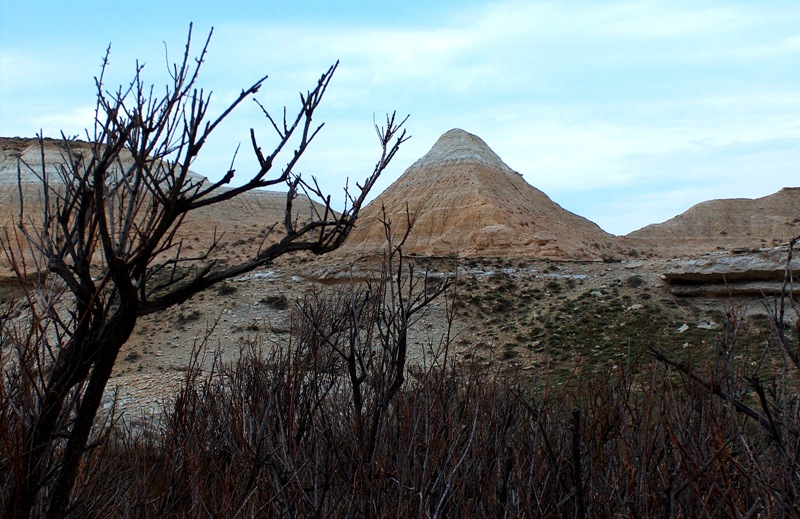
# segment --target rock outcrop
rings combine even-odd
[[[463,256],[517,256],[568,259],[597,259],[616,252],[614,237],[603,231],[595,224],[560,207],[508,166],[478,137],[455,128],[442,135],[429,152],[408,168],[402,176],[365,208],[341,254],[349,256],[369,256],[379,253],[387,244],[382,220],[391,221],[394,237],[402,236],[410,219],[413,228],[403,247],[406,253],[430,256],[458,255]]]
[[[182,224],[178,237],[184,240],[184,253],[188,256],[199,256],[213,240],[221,236],[215,256],[225,261],[236,261],[253,255],[263,243],[265,231],[275,225],[274,231],[266,241],[281,238],[286,198],[286,193],[262,190],[255,190],[236,197],[220,205],[204,207],[189,214]],[[65,141],[54,139],[46,139],[42,148],[38,139],[18,138],[0,138],[0,226],[11,230],[18,219],[20,208],[20,193],[22,193],[25,221],[34,225],[41,224],[43,216],[43,203],[41,177],[43,170],[52,183],[59,183],[59,168],[63,167],[67,157],[67,145]],[[307,221],[311,214],[310,202],[306,196],[294,200],[294,212],[299,221]],[[89,144],[72,140],[73,154],[90,154]],[[0,254],[0,275],[4,271],[8,274],[8,261]],[[191,172],[193,182],[205,182],[205,177]]]
[[[777,248],[752,252],[721,252],[709,254],[698,257],[673,260],[662,277],[670,286],[670,291],[676,296],[705,296],[720,297],[744,295],[748,296],[777,295],[784,289],[784,281],[787,267],[796,272],[800,271],[800,259],[793,258],[791,264],[787,264],[787,250],[781,247]],[[785,287],[796,293],[800,292],[800,283]]]

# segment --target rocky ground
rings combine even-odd
[[[456,128],[444,134],[428,152],[364,210],[345,246],[323,259],[295,257],[215,287],[168,311],[141,319],[133,337],[120,354],[109,389],[108,406],[116,392],[119,404],[128,414],[155,409],[181,385],[198,345],[203,345],[202,367],[211,370],[214,360],[230,361],[251,344],[280,349],[289,343],[299,304],[308,294],[347,291],[377,271],[375,260],[387,243],[383,221],[392,221],[394,234],[402,234],[409,219],[415,223],[405,245],[419,272],[427,271],[436,279],[453,278],[453,290],[432,303],[410,330],[410,363],[428,362],[447,337],[452,359],[479,367],[498,363],[522,375],[560,383],[586,371],[615,370],[649,347],[661,347],[685,354],[715,355],[734,338],[742,345],[733,355],[757,357],[769,333],[767,313],[783,278],[785,244],[800,233],[800,188],[788,188],[762,199],[708,201],[670,220],[624,236],[612,236],[588,220],[564,210],[502,161],[480,138]],[[201,256],[219,239],[211,257],[233,264],[253,257],[262,246],[284,236],[271,224],[284,221],[285,194],[257,190],[223,204],[200,209],[185,219],[179,233],[185,255]],[[66,151],[65,143],[0,138],[0,222],[9,232],[12,249],[22,194],[26,224],[35,229],[43,212],[39,175],[42,170],[55,180]],[[20,295],[19,284],[5,256],[0,254],[0,301]],[[16,258],[34,272],[34,255],[21,236]],[[312,217],[307,201],[294,200],[297,218]],[[72,143],[73,152],[88,153],[87,144]],[[754,248],[766,249],[783,244],[783,250],[752,253]]]
[[[436,300],[412,327],[410,337],[410,363],[429,362],[449,335],[451,352],[458,361],[481,367],[499,363],[523,375],[558,383],[585,372],[617,369],[625,362],[631,362],[650,345],[685,353],[714,354],[735,323],[743,346],[738,355],[757,355],[769,335],[767,308],[760,297],[712,298],[686,298],[673,295],[661,275],[675,265],[669,260],[628,260],[616,263],[488,258],[419,258],[413,258],[418,274],[427,271],[432,278],[452,277],[454,289]],[[142,318],[133,338],[120,354],[107,402],[116,394],[120,407],[128,413],[155,409],[179,388],[197,346],[204,344],[202,364],[207,371],[215,361],[231,362],[248,345],[257,343],[266,348],[287,347],[299,303],[309,294],[351,290],[351,279],[357,283],[376,272],[376,265],[363,264],[350,270],[323,260],[282,262],[218,286],[165,313]]]

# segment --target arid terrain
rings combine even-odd
[[[532,378],[547,378],[556,384],[586,371],[614,370],[653,344],[710,354],[734,321],[752,337],[767,336],[769,297],[780,289],[788,240],[800,234],[800,188],[789,188],[759,200],[721,200],[705,202],[662,224],[653,224],[622,238],[610,235],[588,220],[564,210],[506,165],[481,139],[461,130],[451,130],[365,209],[354,232],[341,250],[323,258],[296,256],[214,287],[180,306],[141,319],[132,339],[120,354],[112,382],[122,407],[132,413],[159,406],[180,385],[196,345],[204,342],[205,368],[212,369],[214,359],[231,360],[247,345],[285,346],[303,300],[310,294],[352,290],[352,286],[377,275],[386,246],[383,220],[392,221],[393,240],[399,240],[409,220],[414,224],[403,250],[418,275],[452,279],[452,289],[433,303],[411,328],[411,362],[431,363],[447,341],[449,358],[479,366],[499,363]],[[186,250],[201,250],[216,237],[222,237],[215,253],[221,262],[241,260],[280,235],[266,231],[283,218],[284,194],[260,191],[237,198],[220,210],[196,212],[181,228]],[[19,192],[24,194],[25,214],[35,221],[42,204],[35,172],[42,169],[38,142],[22,139],[2,139],[0,169],[2,214],[7,227],[19,213]],[[46,163],[53,168],[65,152],[56,140],[46,142]],[[5,298],[19,293],[8,269],[3,280]],[[31,167],[17,171],[18,157]]]

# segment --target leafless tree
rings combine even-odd
[[[338,359],[339,371],[347,374],[347,392],[350,400],[345,414],[352,415],[359,447],[357,471],[369,467],[374,458],[380,431],[384,424],[390,405],[403,387],[407,370],[409,330],[434,300],[451,287],[450,278],[432,276],[427,270],[421,274],[416,271],[414,264],[407,261],[403,252],[403,246],[412,229],[412,221],[408,214],[404,233],[395,242],[392,231],[392,224],[384,209],[382,219],[387,246],[379,276],[368,279],[359,288],[353,284],[333,298],[315,293],[308,295],[300,307],[302,322],[314,339],[310,341],[318,356],[329,357],[332,350]],[[365,476],[354,471],[351,477]]]
[[[228,187],[234,175],[233,167],[217,182],[201,181],[190,174],[190,167],[222,120],[263,86],[266,76],[247,88],[215,118],[208,113],[211,94],[198,87],[198,75],[208,48],[210,33],[197,57],[193,56],[191,27],[182,59],[170,68],[170,82],[162,95],[144,82],[139,63],[130,84],[110,92],[104,84],[108,51],[97,83],[94,131],[87,133],[88,147],[70,140],[57,178],[51,177],[44,166],[40,172],[45,208],[43,225],[32,225],[21,208],[19,226],[4,234],[3,245],[9,255],[25,237],[38,258],[33,265],[14,257],[19,276],[27,276],[27,270],[47,271],[51,297],[41,298],[29,291],[29,313],[41,329],[32,346],[42,351],[41,361],[19,366],[35,398],[33,404],[19,408],[20,461],[4,485],[10,489],[4,517],[25,518],[33,512],[59,518],[69,513],[73,486],[117,355],[132,333],[138,318],[180,303],[219,282],[263,266],[281,256],[301,250],[320,255],[338,248],[349,234],[371,188],[407,137],[401,121],[389,115],[383,127],[376,126],[382,152],[372,173],[352,191],[345,188],[345,207],[337,213],[315,180],[308,181],[293,170],[323,126],[312,121],[337,65],[324,72],[314,88],[302,95],[294,116],[284,108],[282,117],[274,117],[259,104],[277,138],[269,154],[262,150],[254,130],[250,130],[251,144],[259,165],[239,187]],[[177,233],[187,215],[200,208],[222,203],[255,189],[283,185],[288,188],[282,237],[264,245],[253,257],[237,265],[223,265],[211,260],[218,240],[208,245],[206,253],[189,257]],[[320,201],[311,220],[300,224],[292,204],[301,193]],[[279,159],[283,168],[274,172]]]
[[[738,414],[759,425],[769,439],[769,445],[780,462],[775,465],[788,468],[779,492],[784,499],[776,500],[781,506],[796,502],[800,491],[800,463],[797,449],[800,444],[800,427],[798,423],[797,404],[798,400],[796,380],[800,366],[800,343],[793,344],[788,333],[787,309],[794,314],[796,332],[800,335],[800,313],[794,293],[794,275],[792,264],[795,248],[800,241],[800,235],[789,241],[783,284],[780,295],[770,304],[765,301],[765,307],[770,318],[771,334],[758,359],[739,369],[730,361],[739,346],[736,332],[730,334],[731,338],[722,342],[716,363],[711,373],[704,373],[694,365],[677,359],[658,348],[651,347],[649,351],[655,359],[684,376],[704,392],[725,403]],[[728,310],[726,328],[737,331],[744,316]],[[769,362],[770,353],[780,359]],[[798,510],[793,503],[791,510],[795,516]],[[789,509],[782,512],[789,515]]]

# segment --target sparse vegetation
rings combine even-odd
[[[186,312],[180,311],[175,315],[175,320],[179,327],[184,327],[188,323],[196,321],[200,319],[201,315],[200,311],[196,309],[191,309],[193,310]]]
[[[264,297],[259,300],[259,304],[262,304],[276,310],[286,310],[289,306],[289,302],[286,296],[281,294],[282,295],[269,295]]]
[[[141,356],[138,352],[132,351],[126,355],[124,360],[127,362],[133,362],[138,360],[142,357]]]
[[[274,147],[263,149],[254,129],[248,133],[256,165],[236,187],[228,188],[236,169],[234,164],[215,181],[199,180],[189,169],[217,128],[237,107],[257,94],[266,79],[266,75],[223,104],[216,119],[209,114],[210,92],[198,84],[211,34],[194,57],[191,30],[179,62],[169,66],[168,84],[161,88],[148,86],[139,63],[129,84],[115,89],[103,83],[109,64],[109,50],[96,83],[95,127],[87,131],[88,143],[64,137],[62,162],[52,167],[46,161],[44,136],[39,136],[42,163],[36,166],[18,163],[40,181],[41,220],[26,215],[21,175],[19,210],[16,224],[0,236],[0,243],[20,283],[35,276],[36,286],[26,285],[26,307],[18,309],[28,327],[6,320],[2,323],[3,365],[0,467],[0,499],[7,518],[83,516],[103,516],[100,512],[77,513],[76,480],[80,478],[97,429],[103,426],[94,422],[121,349],[129,339],[141,317],[164,312],[215,286],[218,295],[231,295],[237,288],[225,283],[288,254],[303,251],[318,255],[337,249],[348,236],[372,186],[407,138],[394,114],[387,116],[385,127],[375,126],[382,150],[373,171],[362,180],[348,184],[343,207],[335,211],[316,180],[307,182],[294,168],[322,127],[313,119],[337,67],[336,63],[323,73],[313,88],[301,96],[297,111],[283,109],[276,119],[260,104]],[[266,243],[250,256],[229,265],[218,257],[229,245],[216,235],[202,249],[198,243],[190,253],[179,232],[188,214],[224,203],[240,195],[271,186],[282,186],[287,190],[281,239]],[[300,193],[317,202],[308,221],[299,222],[292,202]],[[192,313],[177,316],[180,324],[194,319]]]
[[[86,452],[73,503],[73,514],[113,517],[184,517],[200,506],[216,517],[295,514],[340,517],[379,515],[516,516],[728,516],[745,509],[769,517],[792,516],[799,483],[791,468],[798,449],[793,433],[800,428],[800,415],[793,412],[798,377],[783,345],[797,344],[797,331],[761,314],[748,315],[737,304],[703,311],[679,301],[641,298],[645,284],[631,287],[626,278],[610,280],[607,287],[565,292],[542,302],[528,296],[551,280],[545,276],[523,290],[503,276],[458,284],[459,297],[470,299],[483,293],[490,305],[505,299],[514,312],[494,313],[491,306],[476,306],[476,315],[491,315],[490,341],[457,339],[463,354],[454,355],[453,344],[443,341],[426,367],[408,365],[400,389],[387,400],[390,375],[399,371],[374,365],[360,372],[358,362],[374,362],[395,348],[403,333],[383,334],[390,342],[381,342],[377,320],[393,307],[375,296],[387,293],[386,280],[353,293],[336,289],[309,295],[291,314],[292,327],[271,329],[281,336],[263,342],[272,325],[252,322],[237,325],[242,332],[252,332],[239,359],[205,374],[193,363],[173,407],[133,427],[125,423],[96,432],[100,447]],[[721,323],[716,330],[678,326],[685,321]],[[283,306],[282,295],[264,297],[259,304]],[[141,372],[141,358],[133,352],[124,359]],[[427,297],[436,292],[429,283],[413,292]]]
[[[237,292],[238,288],[234,285],[230,283],[221,283],[214,288],[217,295],[226,296],[234,294]]]
[[[202,125],[208,98],[192,88],[202,55],[194,62],[186,54],[163,103],[147,96],[138,71],[128,93],[108,94],[98,79],[98,139],[111,149],[92,145],[89,171],[66,143],[70,164],[63,170],[64,192],[42,174],[43,190],[57,201],[46,203],[45,230],[18,227],[52,273],[26,288],[25,302],[0,304],[0,505],[6,517],[687,517],[795,517],[800,493],[800,324],[789,326],[784,314],[798,311],[788,270],[783,294],[770,303],[767,315],[749,314],[732,299],[721,309],[669,299],[642,275],[604,265],[601,281],[589,283],[562,263],[532,264],[526,260],[405,257],[402,247],[410,230],[394,244],[388,216],[383,215],[388,249],[381,268],[357,282],[307,290],[299,300],[277,292],[252,300],[239,276],[294,250],[327,253],[344,240],[372,183],[405,138],[389,144],[399,127],[391,117],[379,134],[384,153],[360,192],[347,193],[349,208],[335,216],[326,197],[320,219],[298,229],[292,223],[292,198],[302,190],[321,197],[317,183],[306,184],[290,170],[316,132],[309,121],[335,67],[303,98],[297,121],[271,121],[281,145],[266,158],[251,135],[260,170],[240,192],[271,183],[285,183],[289,189],[282,239],[239,266],[216,261],[209,255],[228,246],[216,240],[197,256],[174,237],[183,218],[190,210],[229,199],[219,184],[201,186],[186,179],[189,164],[216,123]],[[100,402],[119,353],[127,371],[145,372],[147,361],[178,345],[157,340],[122,351],[139,317],[154,316],[140,332],[174,333],[208,316],[188,303],[191,297],[225,298],[218,321],[227,323],[241,355],[226,363],[219,354],[207,370],[201,360],[213,331],[198,339],[179,391],[153,414],[120,414],[117,401]],[[278,180],[262,180],[296,126],[304,136]],[[122,149],[176,160],[166,165],[139,154],[124,181],[107,166],[121,162]],[[438,304],[445,318],[444,330],[426,341],[411,335],[413,329],[437,330],[425,314]],[[472,324],[463,336],[455,332],[456,318]],[[182,366],[147,367],[146,377]],[[15,263],[20,279],[29,279],[24,260]],[[413,346],[424,352],[421,362],[410,362]],[[452,285],[448,275],[474,269]],[[233,315],[245,306],[261,315]],[[153,126],[168,136],[150,138]],[[241,248],[247,241],[238,239],[228,249]],[[254,94],[261,81],[241,95]],[[605,263],[621,261],[607,253]]]
[[[640,275],[634,275],[629,277],[626,281],[627,286],[632,288],[636,288],[640,287],[645,284],[644,278]]]
[[[380,382],[353,386],[346,375],[348,358],[337,342],[369,322],[340,320],[337,313],[352,308],[336,295],[315,297],[294,311],[299,325],[292,333],[293,349],[247,349],[237,362],[205,375],[192,366],[174,403],[160,416],[136,426],[111,429],[99,448],[87,452],[72,513],[79,516],[128,517],[186,517],[200,505],[210,517],[287,515],[341,517],[380,515],[384,517],[435,516],[485,517],[503,515],[550,517],[641,516],[733,516],[746,509],[768,517],[793,516],[799,485],[792,461],[798,453],[793,431],[800,425],[800,415],[786,411],[763,424],[759,419],[759,386],[741,375],[752,372],[747,359],[712,355],[690,368],[690,353],[655,363],[645,350],[620,359],[618,367],[595,375],[561,367],[550,375],[575,381],[559,388],[546,380],[533,381],[491,359],[491,348],[453,364],[443,343],[430,367],[408,366],[409,381],[383,408]],[[796,396],[796,385],[788,378],[772,378],[776,392],[763,394],[785,411]],[[699,375],[712,372],[729,397],[705,390]],[[742,345],[725,333],[719,348],[737,352]],[[508,344],[501,352],[506,361],[516,360],[516,345]],[[768,360],[780,362],[780,350],[769,349]],[[383,409],[380,422],[368,421],[377,409]],[[372,370],[370,376],[383,377],[392,371]],[[365,391],[355,400],[354,386]]]

